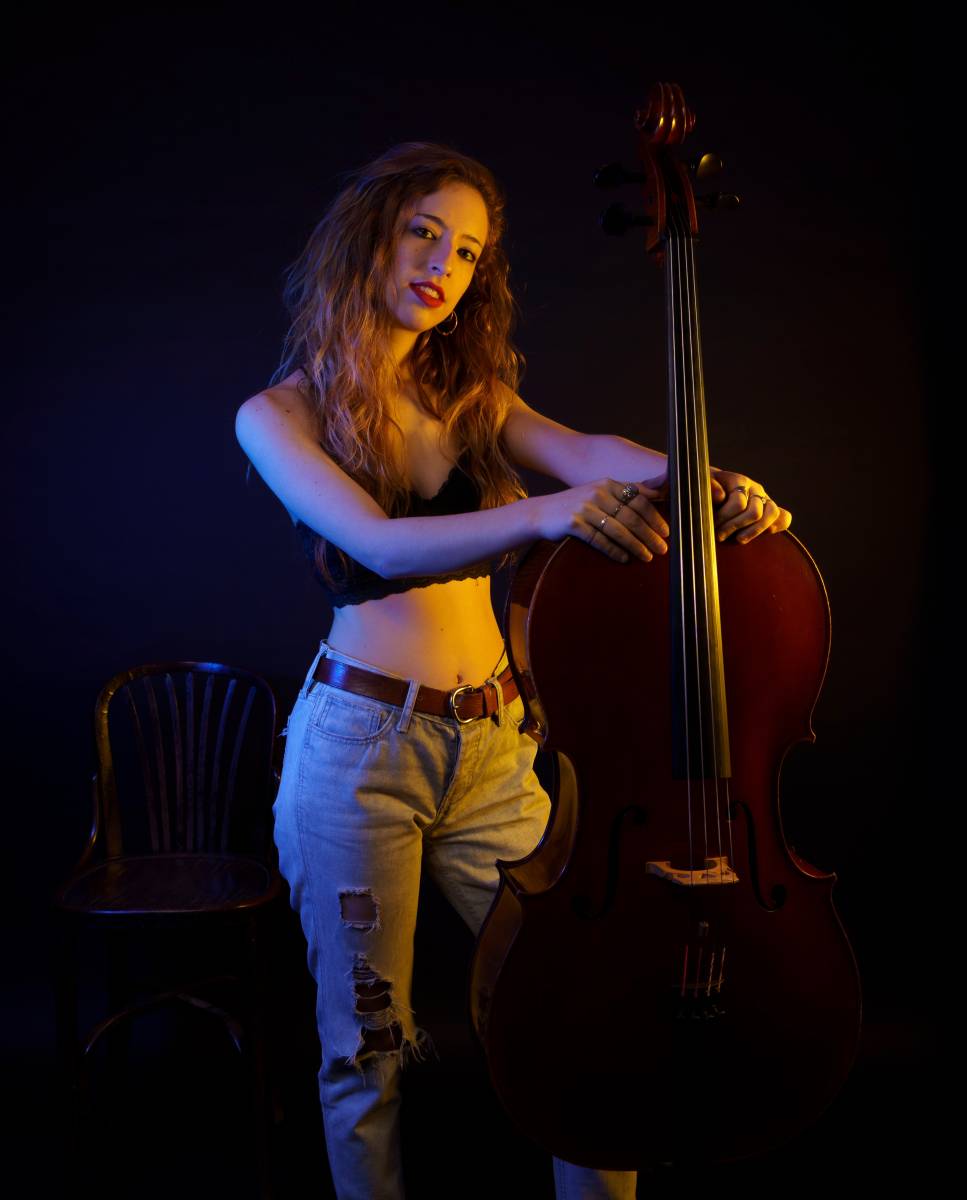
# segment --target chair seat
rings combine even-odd
[[[170,853],[109,859],[90,868],[68,882],[57,898],[59,908],[86,913],[145,914],[231,911],[259,905],[273,898],[280,889],[280,878],[263,862],[254,858],[228,854],[192,853]]]

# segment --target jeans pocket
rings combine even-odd
[[[363,697],[324,685],[319,685],[314,696],[317,705],[308,723],[312,732],[339,742],[359,744],[377,741],[391,729],[400,711],[395,707],[367,697]]]

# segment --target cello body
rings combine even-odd
[[[610,233],[643,226],[646,252],[665,270],[668,360],[668,554],[616,563],[577,537],[532,546],[511,585],[505,624],[511,664],[527,709],[527,730],[555,756],[551,817],[540,843],[524,860],[498,863],[500,886],[479,937],[471,969],[470,1009],[497,1095],[518,1127],[561,1159],[588,1167],[627,1171],[659,1163],[720,1162],[750,1157],[789,1140],[815,1121],[841,1089],[857,1053],[862,998],[856,961],[831,899],[835,876],[806,863],[785,839],[779,796],[780,766],[792,745],[813,739],[810,720],[826,671],[830,640],[829,606],[819,570],[801,543],[788,532],[759,536],[744,545],[716,540],[708,450],[695,255],[697,208],[687,165],[675,153],[696,122],[676,84],[657,84],[635,117],[642,171],[635,176],[610,166],[598,174],[602,186],[642,181],[646,215],[632,219],[612,205],[602,222]],[[583,519],[592,536],[619,513],[596,507],[617,498],[611,486]],[[693,166],[698,178],[721,167],[721,160],[707,154]],[[698,196],[711,207],[734,207],[737,197]],[[636,493],[625,484],[622,504]]]
[[[727,1161],[747,1157],[792,1138],[817,1118],[840,1090],[857,1052],[861,1003],[857,964],[830,897],[836,877],[805,863],[785,841],[779,803],[779,770],[791,745],[814,740],[809,720],[825,674],[829,645],[829,609],[823,582],[811,558],[794,536],[784,533],[717,548],[727,694],[733,730],[729,805],[719,810],[713,848],[725,848],[730,876],[711,868],[708,881],[691,887],[675,880],[674,868],[701,869],[683,823],[690,783],[672,776],[670,754],[668,556],[616,564],[575,539],[535,545],[520,567],[508,598],[509,650],[533,731],[557,757],[551,819],[539,845],[525,860],[498,863],[501,886],[480,936],[471,971],[470,1012],[499,1098],[517,1125],[558,1157],[589,1167],[630,1170],[661,1162]]]

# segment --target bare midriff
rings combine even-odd
[[[489,576],[435,584],[337,609],[327,641],[332,648],[379,668],[446,691],[461,684],[478,685],[491,675],[503,652],[503,638],[492,607]]]

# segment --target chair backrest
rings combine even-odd
[[[276,700],[269,684],[250,672],[220,664],[182,661],[138,666],[119,673],[104,686],[95,705],[95,738],[98,761],[95,845],[103,856],[181,852],[239,853],[264,857],[272,854],[271,806],[274,796],[272,758],[276,727]]]

